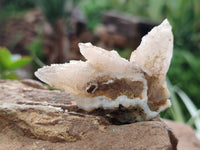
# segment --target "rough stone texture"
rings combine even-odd
[[[132,125],[116,126],[108,126],[105,130],[104,128],[96,130],[91,130],[86,133],[82,139],[75,142],[53,143],[36,139],[24,137],[24,133],[15,126],[7,122],[1,120],[1,127],[4,123],[4,127],[7,126],[1,131],[0,135],[1,139],[0,144],[0,149],[10,149],[8,150],[17,149],[42,149],[43,147],[49,149],[68,149],[81,150],[79,149],[86,150],[96,150],[109,149],[122,150],[120,149],[128,150],[133,149],[138,150],[145,149],[158,150],[162,149],[167,150],[173,149],[169,139],[167,131],[161,122],[143,122]]]
[[[169,127],[174,130],[173,131],[173,132],[178,139],[179,141],[177,147],[178,150],[199,150],[200,148],[200,141],[196,138],[194,130],[189,126],[182,123],[176,123],[172,121],[166,120],[165,121],[165,122],[168,126]]]
[[[68,149],[72,149],[76,150],[83,149],[91,150],[112,149],[118,150],[119,149],[132,149],[136,150],[145,149],[155,150],[166,149],[176,149],[177,141],[172,132],[162,121],[149,121],[123,125],[112,125],[106,118],[99,116],[89,115],[80,111],[76,106],[71,104],[71,100],[68,94],[64,92],[55,90],[49,90],[38,82],[31,80],[25,80],[21,82],[16,81],[0,80],[0,150],[8,149],[11,150],[21,149],[19,150],[34,149],[43,149],[48,150],[57,149],[61,150]],[[197,146],[198,141],[196,141]]]

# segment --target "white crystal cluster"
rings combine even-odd
[[[141,112],[136,116],[136,120],[147,120],[151,119],[158,115],[160,111],[164,110],[170,106],[169,95],[165,81],[165,77],[169,67],[173,51],[173,36],[171,31],[171,27],[167,20],[164,20],[162,24],[152,29],[142,40],[140,45],[132,54],[129,61],[119,56],[119,54],[115,51],[108,51],[92,45],[91,43],[79,44],[81,54],[86,58],[86,61],[70,61],[70,63],[60,64],[54,64],[50,66],[46,66],[38,70],[35,74],[42,81],[54,87],[70,92],[79,107],[87,111],[91,111],[100,108],[107,110],[117,110],[121,105],[124,109],[135,111],[131,108],[141,108],[143,117],[141,118]]]

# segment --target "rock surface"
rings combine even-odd
[[[168,126],[169,128],[173,129],[173,132],[178,139],[179,141],[177,147],[178,150],[199,150],[200,148],[200,141],[196,138],[194,130],[189,126],[182,123],[176,123],[172,121],[166,120],[165,121],[165,122]]]
[[[49,90],[40,83],[32,80],[14,81],[0,80],[0,150],[9,149],[9,150],[24,149],[43,149],[48,150],[57,149],[61,150],[68,149],[72,149],[76,150],[83,149],[91,150],[112,149],[118,150],[119,149],[133,149],[137,150],[144,149],[158,150],[163,149],[176,149],[177,141],[172,132],[162,121],[149,121],[123,125],[113,125],[104,117],[100,116],[90,115],[80,111],[75,105],[71,103],[72,100],[68,94],[64,92],[56,90]],[[191,142],[195,143],[190,146],[198,146],[199,142],[195,138],[192,133],[193,139]],[[172,126],[172,128],[178,129]]]
[[[131,49],[135,49],[140,43],[141,38],[149,32],[156,24],[150,22],[139,18],[127,16],[126,14],[119,13],[111,11],[107,11],[102,14],[102,22],[103,24],[97,27],[96,32],[96,33],[101,40],[101,41],[107,48],[112,49],[117,46],[118,47],[126,47],[128,46],[133,48]]]

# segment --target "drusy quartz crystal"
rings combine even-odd
[[[168,20],[164,20],[159,26],[153,28],[147,35],[143,37],[141,43],[137,49],[133,51],[129,60],[123,58],[115,51],[108,51],[98,47],[94,46],[90,43],[80,43],[79,45],[81,54],[86,58],[86,61],[70,61],[70,63],[60,64],[54,64],[50,66],[46,66],[35,72],[35,75],[44,82],[52,86],[66,91],[70,93],[79,108],[89,112],[94,112],[100,109],[108,116],[116,119],[120,122],[132,122],[152,119],[171,105],[169,98],[169,93],[166,84],[165,79],[167,71],[168,71],[173,51],[173,37],[170,24],[169,24]]]

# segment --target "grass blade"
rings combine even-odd
[[[180,88],[176,87],[175,86],[175,90],[177,94],[181,99],[185,105],[192,117],[192,118],[196,118],[194,121],[194,123],[196,127],[196,133],[198,138],[200,139],[200,117],[196,117],[198,116],[198,112],[200,112],[198,110],[192,101]]]
[[[172,105],[170,109],[170,111],[174,121],[181,122],[185,122],[181,107],[176,96],[174,89],[174,87],[171,83],[169,79],[167,77],[166,81],[167,79],[167,85],[170,92],[170,98]]]

